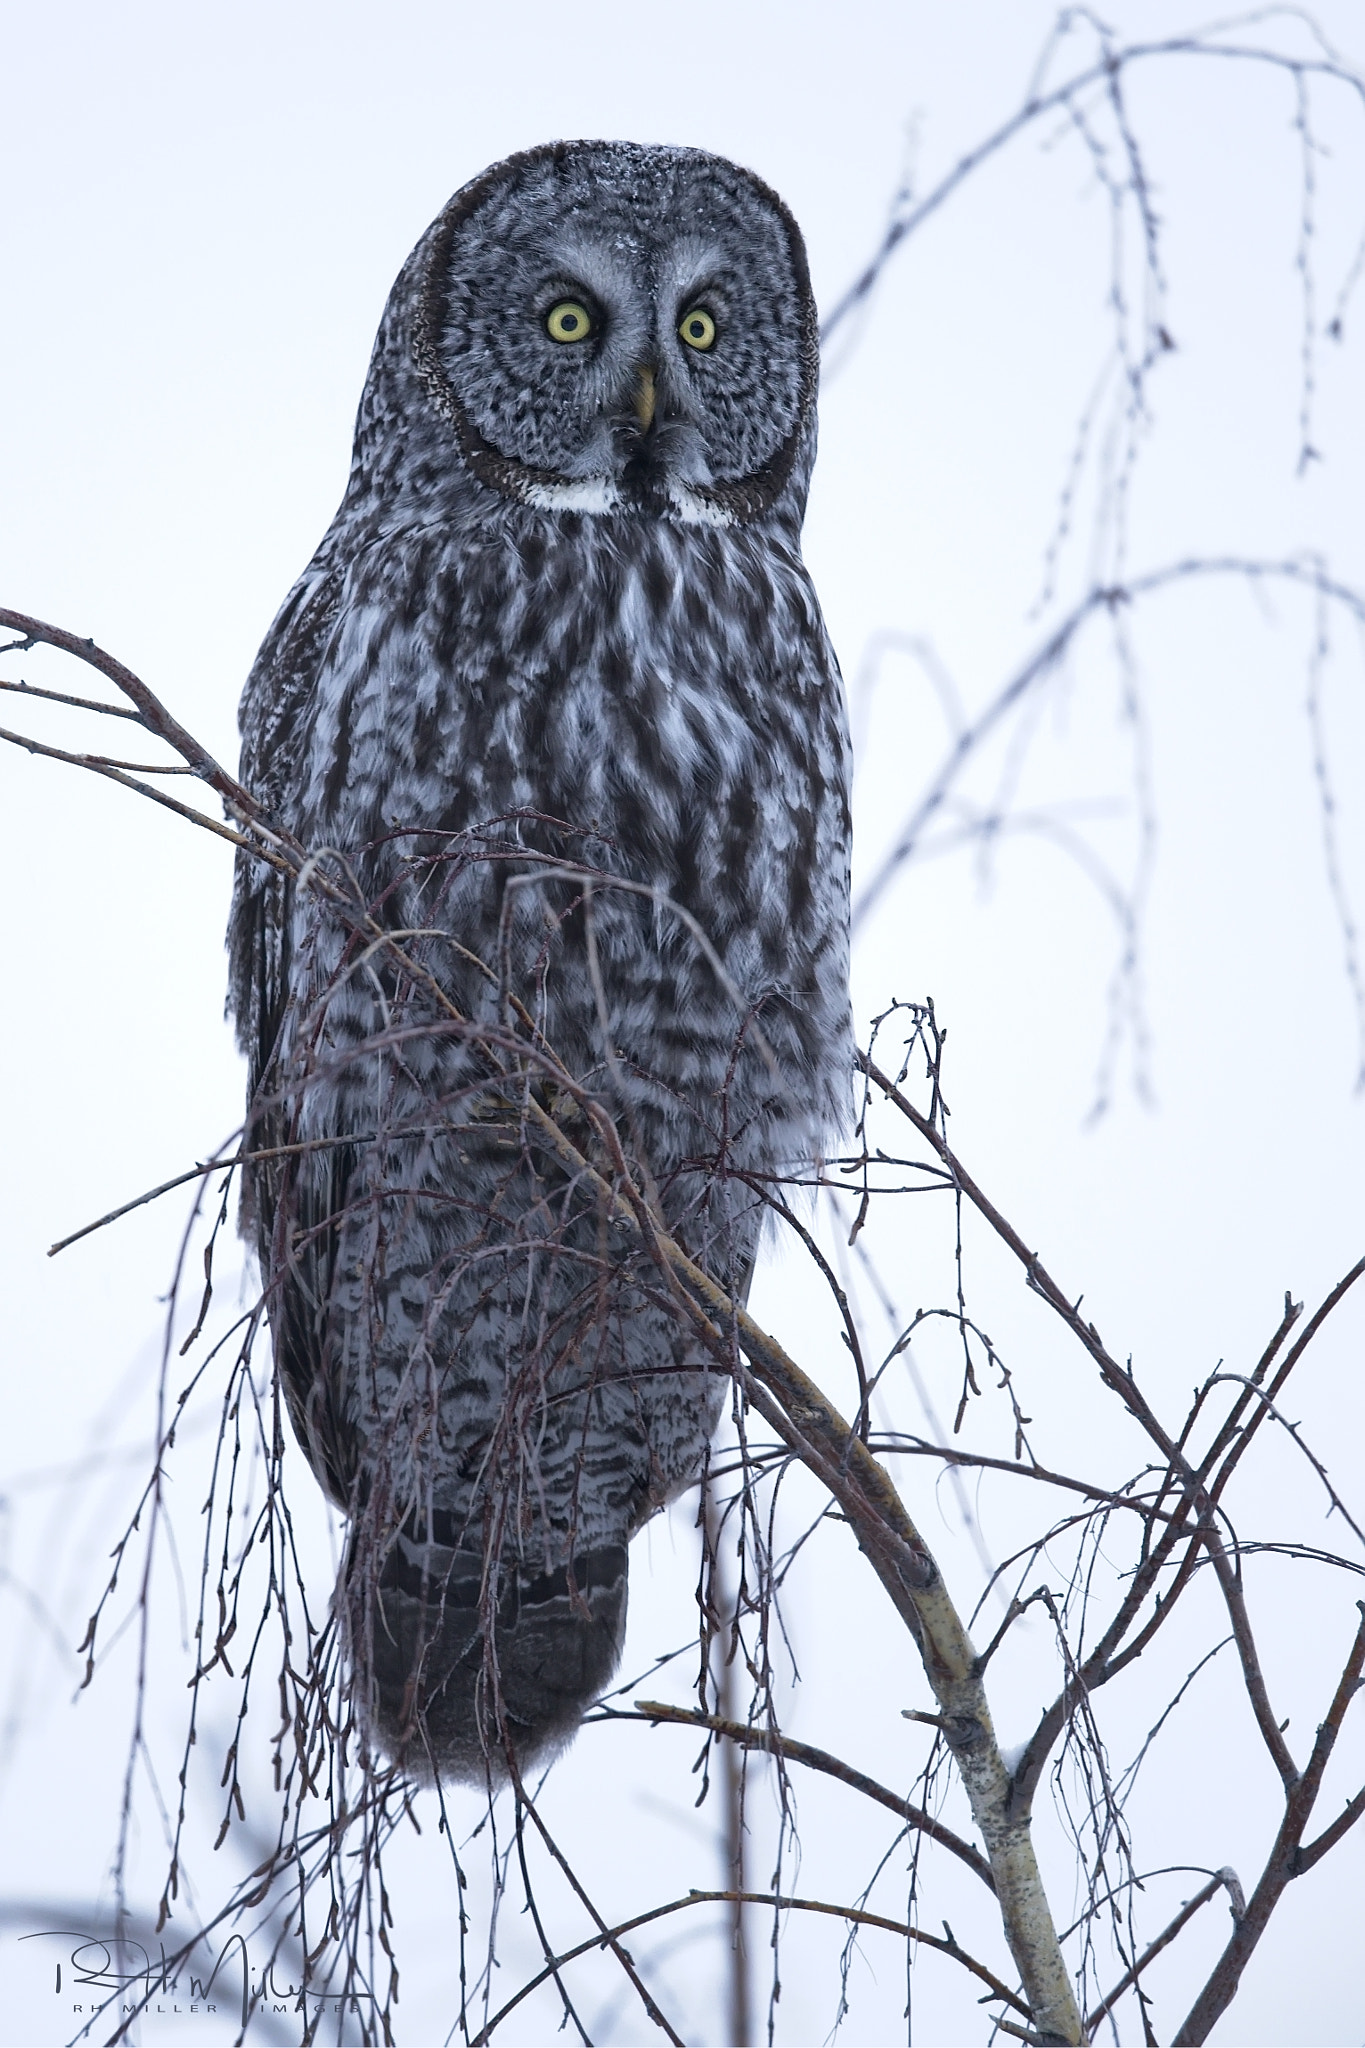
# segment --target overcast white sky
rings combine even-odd
[[[94,636],[144,677],[216,753],[235,756],[235,700],[257,642],[329,519],[345,478],[353,413],[382,300],[408,249],[452,190],[495,158],[553,135],[613,135],[701,144],[754,165],[794,206],[828,307],[874,245],[907,162],[921,191],[1017,105],[1053,14],[1040,0],[844,1],[701,0],[668,14],[615,3],[168,6],[51,4],[9,16],[0,151],[0,601]],[[1313,1304],[1365,1249],[1358,1029],[1326,872],[1305,695],[1312,605],[1227,584],[1156,598],[1132,622],[1157,835],[1144,934],[1147,1096],[1124,1043],[1107,1116],[1090,1122],[1116,927],[1083,869],[1038,830],[917,865],[868,921],[856,965],[859,1014],[930,993],[950,1031],[949,1091],[961,1155],[1146,1381],[1174,1403],[1221,1358],[1245,1371],[1275,1324],[1285,1288]],[[184,1210],[163,1203],[49,1263],[50,1241],[203,1156],[238,1118],[242,1075],[221,1018],[227,853],[91,777],[0,753],[0,843],[7,924],[1,1261],[1,1591],[0,1899],[93,1900],[105,1879],[127,1711],[127,1660],[71,1707],[79,1637],[146,1446],[159,1308]],[[1058,127],[1017,142],[904,249],[828,376],[806,550],[850,682],[882,634],[930,642],[969,706],[984,703],[1058,616],[1035,608],[1076,428],[1106,358],[1110,217],[1074,135]],[[1170,334],[1130,513],[1133,573],[1192,555],[1324,553],[1340,578],[1365,588],[1363,295],[1316,356],[1315,463],[1297,473],[1302,320],[1300,144],[1287,77],[1193,59],[1135,75],[1132,104],[1164,226]],[[587,1732],[555,1776],[556,1808],[614,1899],[715,1880],[679,1736]],[[793,1728],[907,1787],[915,1769],[899,1708],[925,1702],[922,1680],[851,1564],[849,1581],[815,1577]],[[1357,2041],[1365,2024],[1356,1959],[1365,1850],[1356,1841],[1289,1896],[1220,2041]],[[1131,736],[1101,630],[1043,706],[1016,799],[1025,818],[1065,816],[1121,875],[1136,853]],[[1172,1743],[1150,1811],[1161,1861],[1232,1862],[1253,1882],[1271,1810],[1262,1755],[1219,1773],[1247,1726],[1231,1684]],[[858,856],[864,876],[948,742],[942,714],[913,659],[892,651],[859,718]],[[1311,1728],[1355,1622],[1355,1584],[1266,1564],[1258,1582],[1293,1740]],[[1103,1408],[982,1248],[977,1312],[1020,1360],[1058,1461],[1102,1457]],[[1345,90],[1317,92],[1316,319],[1327,322],[1365,226],[1365,115]],[[1345,888],[1365,911],[1365,666],[1360,635],[1337,617],[1321,686]],[[437,2039],[450,2016],[442,1943],[454,1902],[436,1864],[415,1862],[400,1883],[407,2041]],[[1359,1496],[1363,1309],[1353,1309],[1295,1398],[1336,1478]],[[679,1519],[652,1533],[634,1571],[636,1666],[691,1626],[692,1536]],[[0,2040],[63,2040],[72,2018],[41,1962],[0,1925]],[[801,1928],[787,1946],[779,2039],[822,2040],[835,2017],[830,1946]],[[851,1897],[876,1851],[812,1791],[802,1889]],[[903,2039],[904,1978],[892,1943],[855,1970],[848,2041]],[[973,1996],[932,1962],[918,1976],[916,2039],[978,2039]],[[1261,1533],[1333,1545],[1316,1493],[1274,1467]],[[973,1599],[980,1577],[948,1494],[912,1472],[916,1512]],[[907,1304],[938,1284],[914,1222],[882,1251]],[[1083,477],[1059,604],[1093,573],[1093,497]],[[662,1966],[708,2039],[704,1949]],[[1118,19],[1150,38],[1201,20],[1168,0],[1133,0]],[[1315,17],[1364,66],[1365,16],[1354,0],[1326,0]],[[800,1288],[771,1275],[754,1304],[801,1341]],[[1194,1983],[1226,1932],[1219,1906],[1168,1984]],[[73,1485],[31,1475],[124,1445],[135,1455]],[[983,1536],[997,1556],[1018,1539],[1015,1508],[982,1499]],[[1341,1794],[1365,1778],[1365,1736],[1343,1741]],[[65,1650],[35,1620],[21,1587],[42,1589]],[[160,1719],[172,1729],[185,1673],[169,1664]],[[159,1885],[152,1837],[137,1870],[145,1902]],[[972,787],[985,802],[1008,764],[998,753]],[[995,1710],[1006,1740],[1029,1720],[1006,1699]],[[600,2037],[637,2039],[625,2008]],[[1160,1891],[1148,1934],[1186,1891]],[[1260,31],[1306,49],[1292,21]]]

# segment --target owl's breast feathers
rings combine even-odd
[[[333,543],[293,594],[253,675],[244,707],[244,772],[305,843],[358,857],[373,897],[399,882],[388,922],[440,922],[481,958],[494,937],[511,872],[532,872],[507,856],[518,845],[653,894],[595,889],[592,913],[614,1021],[631,1056],[648,1069],[695,1068],[701,1036],[712,1041],[717,1088],[747,1005],[786,1064],[813,1139],[843,1117],[847,1080],[848,765],[842,687],[813,592],[798,556],[763,527],[722,530],[621,516],[547,515],[504,504],[480,534],[431,525],[370,537],[345,559]],[[290,938],[277,929],[284,906],[243,873],[235,919],[234,1005],[245,1032],[255,983],[262,1024],[248,1050],[261,1061],[286,990]],[[543,913],[564,918],[542,997],[563,1056],[599,1063],[597,1005],[581,976],[566,972],[581,922],[567,908],[582,891],[566,881],[533,891]],[[461,874],[415,890],[410,856],[441,843],[413,836],[421,832],[472,835]],[[694,919],[723,965],[728,989],[708,966],[686,919]]]

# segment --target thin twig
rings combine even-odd
[[[668,1724],[709,1730],[748,1750],[780,1756],[839,1780],[881,1805],[958,1857],[993,1892],[996,1886],[988,1863],[974,1847],[930,1814],[828,1752],[773,1731],[644,1699],[635,1701],[637,1715],[611,1711],[612,1720],[643,1719],[652,1724]]]
[[[520,2003],[568,1962],[620,1938],[637,1928],[686,1909],[707,1904],[749,1904],[767,1906],[779,1912],[805,1911],[880,1929],[947,1955],[989,1986],[991,1993],[1027,2019],[1029,2009],[1000,1979],[956,1943],[859,1908],[771,1893],[692,1890],[685,1896],[635,1916],[564,1951],[519,1990],[472,2039],[471,2048],[484,2048],[499,2025]]]
[[[1246,1908],[1236,1873],[1228,1867],[1217,1872],[1195,1896],[1184,1904],[1180,1910],[1107,1995],[1086,2017],[1087,2031],[1092,2031],[1109,2012],[1123,1993],[1139,1978],[1150,1962],[1174,1940],[1188,1922],[1221,1889],[1228,1890],[1235,1921]]]

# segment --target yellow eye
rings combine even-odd
[[[678,331],[681,339],[692,348],[700,352],[708,351],[715,342],[717,329],[714,320],[707,310],[695,306],[683,316]]]
[[[551,339],[561,343],[579,342],[589,337],[593,328],[592,315],[582,303],[566,299],[554,305],[546,317],[546,329]]]

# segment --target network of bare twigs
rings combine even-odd
[[[251,1133],[98,1221],[195,1182],[168,1304],[153,1463],[80,1646],[90,1681],[113,1628],[136,1626],[140,1647],[117,1879],[97,2023],[121,2039],[168,1973],[225,1973],[225,1936],[239,1941],[242,2033],[288,2005],[305,2038],[396,2039],[400,1979],[384,1865],[399,1833],[434,1819],[451,1858],[460,1955],[455,2033],[481,2043],[548,1985],[586,2042],[577,1966],[608,1954],[644,2017],[673,2042],[683,2037],[627,1938],[674,1917],[719,1913],[738,1954],[748,1913],[771,1924],[770,2039],[784,1933],[793,1915],[833,1916],[847,1931],[835,2026],[847,2008],[853,1943],[875,1929],[942,1956],[977,1980],[994,2029],[1027,2040],[1086,2040],[1119,2015],[1157,2039],[1146,1973],[1209,1902],[1228,1899],[1232,1930],[1174,2040],[1206,2039],[1286,1890],[1341,1842],[1365,1810],[1365,1785],[1323,1819],[1323,1780],[1365,1667],[1365,1617],[1342,1627],[1341,1661],[1305,1755],[1287,1742],[1254,1616],[1253,1559],[1270,1553],[1349,1580],[1365,1572],[1365,1536],[1285,1401],[1290,1382],[1365,1272],[1363,1257],[1309,1316],[1290,1298],[1259,1359],[1209,1374],[1182,1412],[1169,1416],[978,1184],[950,1143],[943,1035],[931,1004],[894,1004],[872,1022],[860,1061],[859,1114],[848,1157],[826,1162],[808,1186],[756,1185],[784,1245],[817,1275],[841,1341],[838,1376],[810,1371],[696,1265],[663,1225],[648,1169],[606,1099],[561,1065],[525,1008],[509,1000],[498,1028],[473,1030],[425,959],[359,895],[344,865],[294,842],[128,670],[92,642],[9,610],[10,655],[49,649],[94,671],[121,702],[14,678],[0,688],[84,713],[130,720],[165,752],[155,764],[0,734],[30,752],[113,779],[274,867],[421,994],[425,1015],[469,1035],[523,1147],[594,1193],[649,1287],[732,1382],[731,1420],[699,1492],[699,1632],[659,1663],[695,1672],[695,1705],[644,1696],[639,1676],[601,1700],[595,1718],[692,1732],[703,1794],[719,1769],[730,1882],[664,1899],[616,1923],[593,1901],[546,1817],[541,1786],[514,1781],[464,1842],[441,1788],[426,1796],[366,1746],[337,1617],[299,1547],[284,1402],[267,1357],[261,1300],[217,1328],[213,1272]],[[907,864],[944,843],[994,845],[1010,830],[1043,830],[1091,876],[1113,912],[1119,945],[1097,1095],[1106,1100],[1123,1039],[1142,1044],[1141,949],[1155,813],[1131,620],[1171,587],[1225,577],[1305,591],[1312,607],[1308,700],[1328,871],[1365,1058],[1365,989],[1340,858],[1320,705],[1334,615],[1365,625],[1365,599],[1315,558],[1205,557],[1132,571],[1127,506],[1150,414],[1147,386],[1169,349],[1160,222],[1128,98],[1129,77],[1160,60],[1269,66],[1287,79],[1302,149],[1300,463],[1312,462],[1318,350],[1339,337],[1365,262],[1365,238],[1323,321],[1313,256],[1319,196],[1314,94],[1365,88],[1299,9],[1271,7],[1189,36],[1125,45],[1086,7],[1064,10],[1019,109],[924,195],[899,192],[880,248],[825,323],[843,347],[895,252],[986,162],[1030,131],[1075,136],[1112,209],[1111,349],[1081,418],[1044,567],[1039,645],[969,714],[925,645],[912,646],[945,705],[951,744],[863,889],[855,915],[864,919]],[[811,1547],[852,1536],[918,1653],[934,1697],[917,1778],[906,1792],[782,1731],[781,1663],[786,1588]],[[1153,1881],[1132,1838],[1132,1789],[1149,1749],[1212,1658],[1232,1657],[1282,1810],[1258,1877],[1192,1868],[1195,1892],[1154,1932],[1142,1909]],[[1032,709],[1088,632],[1108,627],[1132,746],[1137,858],[1120,878],[1060,815],[1030,817],[1013,802]],[[125,1899],[127,1840],[140,1774],[158,1782],[144,1712],[153,1676],[152,1575],[171,1523],[165,1476],[194,1415],[213,1415],[184,1744],[165,1817],[168,1873],[153,1926]],[[1120,1421],[1126,1470],[1068,1471],[1038,1455],[1018,1369],[968,1310],[971,1246],[987,1240],[1013,1261],[1072,1349],[1076,1385]],[[969,1474],[1032,1489],[1040,1505],[1025,1545],[989,1570],[987,1595],[963,1618],[907,1504],[925,1460],[960,1488]],[[809,1773],[888,1817],[889,1841],[857,1899],[798,1895],[800,1784]],[[881,1221],[922,1195],[952,1217],[949,1291],[908,1313],[897,1307],[869,1248]],[[1343,1536],[1338,1552],[1265,1534],[1253,1471],[1276,1442],[1307,1463]],[[988,1703],[992,1673],[1023,1621],[1045,1622],[1055,1680],[1022,1748],[1002,1754]],[[900,1395],[931,1332],[943,1327],[960,1347],[961,1392],[952,1426],[908,1430]],[[1029,1821],[1047,1786],[1074,1844],[1080,1909],[1062,1928],[1038,1874]],[[211,1910],[187,1887],[207,1784],[216,1781],[217,1839],[244,1848],[249,1873]],[[770,1772],[778,1817],[769,1885],[749,1883],[745,1855],[750,1770]],[[936,1859],[947,1857],[977,1882],[978,1934],[931,1933]],[[1106,1689],[1124,1684],[1154,1703],[1149,1734],[1125,1763],[1114,1761],[1104,1729]],[[528,1912],[543,1959],[507,1997],[495,1990],[500,1924],[517,1907]],[[1088,579],[1074,602],[1060,606],[1083,475],[1098,477]],[[551,1869],[575,1895],[588,1933],[564,1945],[536,1904]],[[967,770],[1002,736],[1007,758],[989,799],[965,795]],[[1207,1595],[1222,1612],[1191,1661],[1180,1622]],[[222,818],[170,793],[163,777],[190,776],[221,801]],[[253,1749],[269,1749],[274,1818],[262,1833]],[[492,1871],[481,1920],[468,1904],[474,1839]],[[231,1686],[235,1703],[225,1742],[204,1740],[208,1710]],[[736,1969],[730,2031],[747,2040],[751,1988]],[[993,1448],[977,1448],[968,1418],[1003,1417]],[[187,1335],[182,1310],[196,1258],[204,1286]],[[873,686],[889,640],[874,644],[854,697]],[[1059,83],[1053,73],[1079,36],[1091,53]],[[887,1335],[874,1343],[861,1303],[883,1312]],[[1271,25],[1302,36],[1297,54],[1268,40]],[[888,1872],[904,1904],[883,1912]]]
[[[843,1285],[784,1187],[767,1191],[772,1209],[816,1264],[838,1307],[851,1366],[851,1419],[668,1238],[608,1111],[560,1069],[529,1023],[482,1034],[482,1049],[537,1141],[599,1187],[602,1200],[657,1262],[663,1299],[703,1337],[737,1388],[735,1451],[708,1479],[715,1520],[708,1543],[698,1707],[685,1713],[658,1702],[603,1710],[689,1724],[726,1744],[774,1758],[785,1794],[791,1762],[831,1772],[972,1869],[1005,1910],[1007,1935],[1026,1984],[1039,1932],[1024,1909],[1010,1925],[1002,1844],[1019,1843],[1044,1776],[1080,1795],[1072,1817],[1090,1895],[1081,1934],[1104,1912],[1125,1964],[1124,1981],[1093,2002],[1091,2025],[1109,2011],[1171,1935],[1138,1952],[1131,1916],[1136,1871],[1124,1821],[1124,1793],[1138,1762],[1114,1776],[1093,1707],[1097,1694],[1145,1655],[1200,1575],[1213,1571],[1255,1721],[1286,1790],[1282,1831],[1184,2038],[1197,2039],[1226,1998],[1284,1886],[1319,1861],[1365,1810],[1365,1789],[1309,1839],[1322,1776],[1365,1660],[1365,1623],[1357,1630],[1307,1763],[1296,1762],[1275,1719],[1245,1596],[1242,1538],[1227,1517],[1227,1487],[1268,1422],[1292,1433],[1354,1537],[1361,1533],[1321,1465],[1283,1415],[1282,1391],[1323,1324],[1365,1269],[1362,1259],[1290,1343],[1301,1309],[1287,1301],[1283,1321],[1250,1374],[1213,1373],[1177,1427],[1165,1427],[1138,1384],[981,1190],[947,1143],[941,1036],[931,1007],[896,1007],[875,1022],[863,1064],[861,1149],[822,1177],[857,1202],[850,1238],[855,1247],[874,1205],[927,1190],[974,1209],[1020,1262],[1030,1285],[1062,1321],[1143,1441],[1143,1467],[1118,1486],[1046,1468],[1035,1458],[1008,1367],[966,1312],[958,1225],[958,1301],[948,1310],[963,1346],[962,1412],[992,1375],[1009,1397],[1014,1456],[993,1457],[874,1428],[874,1405],[925,1316],[912,1317],[880,1359],[869,1357]],[[277,1385],[254,1368],[259,1304],[215,1344],[178,1394],[164,1375],[159,1455],[83,1644],[92,1672],[104,1613],[140,1538],[144,1595],[162,1509],[162,1477],[181,1413],[218,1368],[221,1418],[210,1483],[190,1711],[161,1923],[173,1912],[202,1690],[220,1666],[240,1687],[237,1727],[223,1761],[221,1838],[245,1818],[240,1743],[255,1689],[278,1686],[280,1716],[273,1747],[279,1833],[220,1919],[267,1909],[272,1967],[287,1953],[292,1985],[388,2036],[398,1981],[388,1936],[383,1853],[396,1828],[417,1821],[411,1785],[363,1749],[332,1619],[315,1619],[293,1539],[284,1470],[285,1428]],[[872,1786],[847,1764],[784,1741],[775,1713],[771,1649],[784,1580],[798,1551],[833,1514],[846,1521],[919,1647],[941,1708],[920,1802]],[[1080,1500],[1004,1566],[1011,1590],[1006,1617],[979,1657],[971,1647],[928,1550],[887,1477],[886,1462],[904,1454],[1011,1474]],[[237,838],[252,842],[380,947],[404,950],[348,893],[348,880],[290,843],[109,656],[35,621],[8,619],[25,637],[78,655],[126,690],[148,726],[221,786]],[[1054,1626],[1063,1681],[1020,1757],[1006,1770],[986,1710],[985,1675],[1010,1627],[1040,1605]],[[986,1857],[929,1811],[943,1750],[964,1770],[987,1849]],[[1039,2026],[1039,1982],[1022,1999],[977,1957],[906,1922],[906,1939],[944,1948],[1001,2000],[998,2024]],[[512,1853],[531,1897],[527,1830],[566,1872],[570,1862],[541,1819],[534,1790],[517,1783],[512,1841],[495,1844],[505,1886]],[[203,1330],[237,1154],[199,1168],[204,1183],[218,1176],[204,1255],[204,1298],[181,1354],[193,1348]],[[813,1526],[782,1546],[777,1505],[784,1477],[797,1465],[814,1475],[828,1497]],[[720,1714],[713,1684],[716,1631],[723,1665],[740,1658],[753,1689],[743,1718]],[[1122,1541],[1126,1588],[1103,1626],[1095,1618],[1097,1555]],[[465,2031],[484,2038],[519,2001],[491,2014],[487,1970],[466,1975]],[[622,1935],[582,1900],[657,2024],[677,2038],[622,1944]],[[775,1910],[841,1910],[853,1925],[886,1923],[863,1907],[792,1901],[781,1887],[762,1897]],[[741,1575],[721,1613],[711,1583],[724,1550],[740,1557]],[[550,1079],[571,1113],[544,1108],[528,1081]],[[914,1150],[883,1142],[886,1115],[901,1119]],[[563,1988],[568,1961],[547,1945],[545,1971]],[[1360,1572],[1359,1557],[1317,1555],[1337,1570]],[[923,1110],[911,1098],[912,1064],[928,1094]],[[1060,1591],[1052,1574],[1063,1550],[1072,1564]],[[578,1148],[586,1121],[601,1165]],[[877,1058],[886,1037],[897,1047],[888,1073]]]

